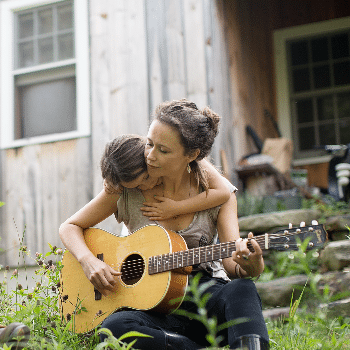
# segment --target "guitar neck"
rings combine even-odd
[[[235,242],[228,242],[219,244],[195,248],[190,249],[162,255],[155,256],[149,257],[149,274],[153,274],[168,271],[175,269],[198,264],[215,260],[226,258],[232,255],[232,252],[236,250]]]
[[[154,274],[203,263],[230,257],[236,249],[235,241],[222,243],[201,247],[160,255],[150,257],[148,264],[148,274]],[[265,234],[254,238],[262,250],[267,250],[271,249],[278,250],[297,250],[303,240],[310,238],[306,249],[311,249],[319,247],[324,243],[327,238],[327,234],[322,225],[313,225],[308,227],[286,229],[274,234]],[[249,251],[255,252],[249,239],[247,244]]]

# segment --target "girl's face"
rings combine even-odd
[[[120,182],[123,187],[128,188],[138,188],[142,190],[147,190],[152,188],[156,185],[158,178],[151,177],[148,173],[147,171],[140,175],[135,179],[131,181],[127,182],[122,181]]]
[[[176,129],[162,122],[156,120],[151,123],[147,137],[147,141],[145,149],[145,154],[147,165],[149,175],[157,178],[162,176],[171,177],[176,177],[181,176],[187,165],[193,159],[185,155],[185,150],[181,142],[180,137]]]

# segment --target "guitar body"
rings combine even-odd
[[[167,312],[175,310],[182,302],[188,283],[187,275],[173,271],[169,271],[153,274],[148,273],[149,259],[157,250],[157,254],[166,254],[187,249],[187,245],[182,237],[174,232],[168,231],[159,226],[152,225],[145,227],[126,237],[118,237],[100,229],[92,228],[84,230],[85,241],[91,252],[116,270],[122,272],[121,276],[116,277],[118,288],[115,292],[106,297],[95,291],[94,287],[86,277],[80,264],[69,251],[65,251],[62,261],[63,267],[61,272],[60,303],[61,316],[68,320],[72,317],[73,331],[83,333],[90,331],[101,323],[109,315],[118,310],[127,308],[141,310],[147,310],[152,309],[159,312]],[[172,299],[177,299],[175,304],[169,303]]]

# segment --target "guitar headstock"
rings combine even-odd
[[[268,245],[270,249],[281,251],[292,250],[298,250],[300,245],[306,240],[308,241],[306,248],[306,250],[309,250],[317,248],[321,248],[328,239],[328,235],[323,225],[319,224],[315,221],[313,221],[313,224],[309,226],[304,226],[302,223],[300,227],[291,227],[287,229],[279,231],[273,234],[269,235],[269,240]]]

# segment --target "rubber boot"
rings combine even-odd
[[[258,335],[254,334],[249,334],[247,335],[242,336],[237,340],[239,341],[236,341],[233,349],[248,350],[266,350],[270,349],[269,343],[263,339]]]
[[[164,332],[166,336],[166,349],[169,350],[194,350],[203,349],[203,346],[201,346],[191,340],[185,336],[172,332],[166,331],[168,332]]]

